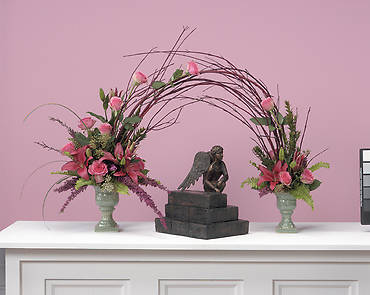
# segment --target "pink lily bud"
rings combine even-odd
[[[277,149],[275,149],[270,151],[269,150],[269,154],[272,160],[275,161],[277,160],[276,153],[277,153]]]
[[[270,97],[268,97],[264,99],[261,103],[262,108],[266,111],[271,111],[274,107],[274,102],[272,98]]]
[[[133,80],[135,85],[139,85],[145,83],[147,83],[147,77],[146,75],[139,71],[137,72],[133,75]]]
[[[116,144],[114,152],[115,155],[118,160],[122,160],[122,159],[124,156],[124,151],[122,146],[120,142]]]
[[[191,61],[189,63],[188,61],[187,67],[188,68],[186,68],[188,72],[192,75],[197,75],[199,74],[199,70],[197,64],[195,62]]]

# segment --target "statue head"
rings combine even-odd
[[[220,161],[222,161],[223,157],[223,148],[221,146],[217,145],[215,146],[213,146],[211,150],[210,151],[210,152],[212,156],[213,157],[219,160]]]

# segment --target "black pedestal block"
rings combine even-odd
[[[158,232],[171,234],[185,236],[194,238],[205,239],[210,239],[226,237],[247,234],[249,230],[249,221],[243,220],[237,220],[225,222],[221,222],[210,224],[202,224],[180,221],[165,217],[167,228],[163,226],[159,218],[156,218],[155,223],[156,231]]]
[[[214,208],[212,209],[196,207],[166,204],[165,209],[166,217],[176,220],[204,224],[210,224],[218,222],[233,221],[238,219],[238,207],[234,206],[229,206],[221,208]]]
[[[210,239],[247,234],[249,230],[249,221],[238,219],[238,206],[227,206],[227,195],[222,193],[195,191],[186,191],[172,191],[168,196],[168,204],[166,204],[166,216],[164,219],[168,228],[164,227],[159,218],[155,220],[156,231],[158,232],[184,236],[203,239]]]
[[[186,190],[184,191],[176,190],[178,191],[171,191],[168,195],[168,204],[186,206],[190,206],[204,208],[218,208],[227,206],[227,195],[222,193],[195,191]]]

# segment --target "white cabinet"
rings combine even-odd
[[[0,249],[0,295],[5,295],[5,249]]]
[[[94,222],[48,222],[49,231],[42,222],[17,222],[0,233],[0,248],[6,248],[6,285],[7,295],[28,295],[32,294],[63,295],[145,295],[149,294],[170,295],[247,295],[252,294],[265,295],[366,295],[370,294],[370,233],[367,228],[357,223],[297,223],[299,230],[298,234],[276,234],[274,223],[250,223],[250,233],[246,235],[210,240],[201,240],[155,232],[153,223],[120,223],[121,233],[97,233],[93,232]]]

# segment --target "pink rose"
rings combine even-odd
[[[136,85],[141,85],[139,84],[147,83],[147,76],[141,72],[139,71],[137,72],[133,75],[133,80]]]
[[[271,111],[274,107],[274,102],[272,98],[270,97],[268,97],[262,101],[261,104],[262,108],[266,111]]]
[[[188,61],[187,67],[188,68],[186,68],[189,73],[193,75],[197,75],[199,74],[199,70],[197,64],[195,62],[191,61],[189,63]]]
[[[287,186],[291,184],[292,179],[290,173],[286,171],[283,171],[278,174],[279,181],[285,185],[287,185]]]
[[[75,148],[74,144],[71,142],[62,147],[61,152],[63,154],[65,154],[65,152],[72,153],[70,152],[74,152],[76,151]]]
[[[303,174],[302,172],[301,179],[302,183],[307,184],[311,184],[313,183],[315,179],[314,174],[310,170],[306,168],[305,170],[304,168]]]
[[[89,166],[88,171],[91,175],[94,175],[95,179],[96,182],[99,183],[103,181],[103,176],[108,173],[108,169],[106,164],[103,162],[97,161],[95,161]]]
[[[81,129],[84,130],[92,128],[93,126],[96,122],[96,120],[95,120],[90,117],[86,117],[88,118],[84,118],[79,122],[81,123],[77,126]]]
[[[105,123],[101,124],[98,128],[102,134],[110,134],[112,130],[112,126],[108,123]]]
[[[114,96],[110,98],[109,105],[113,110],[118,111],[121,109],[122,103],[122,99],[120,97]]]

